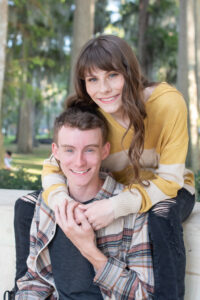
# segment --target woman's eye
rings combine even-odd
[[[112,73],[108,75],[111,77],[112,78],[118,76],[118,73]]]
[[[95,78],[90,78],[86,81],[92,82],[96,82],[98,80]]]

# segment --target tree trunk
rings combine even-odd
[[[2,125],[2,105],[3,89],[4,79],[5,69],[5,65],[6,59],[5,61],[6,51],[7,34],[8,12],[8,5],[7,0],[0,0],[0,167],[1,169],[4,165],[4,153],[3,144]]]
[[[69,92],[70,94],[74,92],[74,69],[77,58],[80,51],[82,47],[85,43],[88,40],[92,37],[94,29],[94,20],[95,4],[95,0],[89,0],[85,1],[81,0],[75,0],[75,2],[76,8],[74,13],[73,28],[73,36],[72,40],[71,57],[70,81],[70,87]]]
[[[22,103],[20,107],[19,122],[19,131],[17,145],[17,151],[21,153],[31,153],[33,149],[33,115],[34,107],[31,99],[28,98],[25,91],[22,99]]]
[[[189,98],[189,106],[191,133],[192,155],[192,168],[195,172],[199,169],[198,138],[198,111],[197,92],[196,71],[195,42],[195,34],[194,11],[194,0],[188,0],[187,3],[187,26],[188,30],[187,34],[188,40],[187,39],[188,51],[188,76],[189,84],[188,88]]]
[[[198,114],[200,111],[200,19],[199,15],[200,11],[200,0],[194,0],[194,5],[195,23],[195,48],[196,66],[196,75],[197,89],[198,107]]]
[[[32,96],[30,90],[31,90],[30,86],[32,86],[32,82],[31,75],[28,65],[28,57],[31,53],[30,42],[27,38],[25,32],[22,39],[23,43],[22,46],[22,56],[23,60],[21,80],[20,93],[21,94],[20,101],[19,127],[18,137],[17,144],[17,151],[21,153],[31,153],[33,149],[33,122],[34,106]],[[24,12],[24,24],[29,23],[29,18],[28,9],[25,5]]]
[[[183,94],[187,102],[189,118],[189,148],[187,160],[187,165],[195,171],[199,169],[198,140],[198,116],[197,93],[197,86],[195,68],[196,61],[195,60],[195,35],[194,12],[194,0],[180,0],[180,6],[179,39],[179,44],[178,67],[178,88]]]
[[[178,63],[177,82],[177,86],[183,95],[186,101],[188,109],[188,125],[190,124],[189,103],[188,84],[189,86],[188,77],[188,59],[187,38],[187,0],[180,0],[179,17],[179,30],[178,51]],[[188,167],[192,167],[192,161],[191,140],[191,133],[190,126],[188,126],[189,136],[189,142],[188,153],[186,163]]]
[[[146,32],[148,25],[148,8],[149,0],[140,0],[139,3],[139,23],[138,42],[138,54],[140,63],[144,74],[147,75],[148,73],[148,64],[147,57],[148,57],[147,53]]]
[[[31,153],[33,149],[33,123],[34,105],[33,100],[30,96],[28,92],[28,84],[29,82],[26,63],[26,55],[24,55],[24,64],[22,80],[20,89],[21,97],[20,95],[21,105],[20,103],[19,122],[18,130],[17,138],[18,136],[17,143],[17,151],[20,153]]]

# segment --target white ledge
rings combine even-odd
[[[0,206],[10,206],[14,205],[16,200],[20,197],[29,193],[33,191],[29,190],[26,190],[10,189],[0,189]]]

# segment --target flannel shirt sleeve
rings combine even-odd
[[[50,295],[52,295],[50,299],[54,300],[54,296],[52,294],[54,290],[54,287],[53,287],[44,280],[41,278],[39,276],[36,269],[36,265],[37,249],[36,245],[37,237],[37,224],[36,219],[34,214],[33,220],[31,225],[30,234],[30,252],[27,261],[28,270],[27,270],[26,274],[17,281],[18,289],[19,289],[16,294],[15,296],[15,300],[41,300],[45,299]],[[44,269],[43,267],[42,273],[47,274],[50,270],[50,265],[44,265]]]
[[[94,279],[94,281],[101,289],[104,294],[111,298],[112,295],[114,295],[114,299],[118,300],[123,299],[129,300],[134,299],[138,300],[140,299],[147,300],[153,299],[154,285],[154,280],[152,262],[150,244],[148,240],[147,215],[143,215],[145,214],[139,216],[136,221],[134,233],[132,236],[132,241],[130,249],[128,249],[125,259],[126,263],[115,257],[108,257],[108,261],[102,270],[98,271]]]

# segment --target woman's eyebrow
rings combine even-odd
[[[90,77],[95,77],[95,75],[91,73],[87,73],[85,76],[85,78]]]

